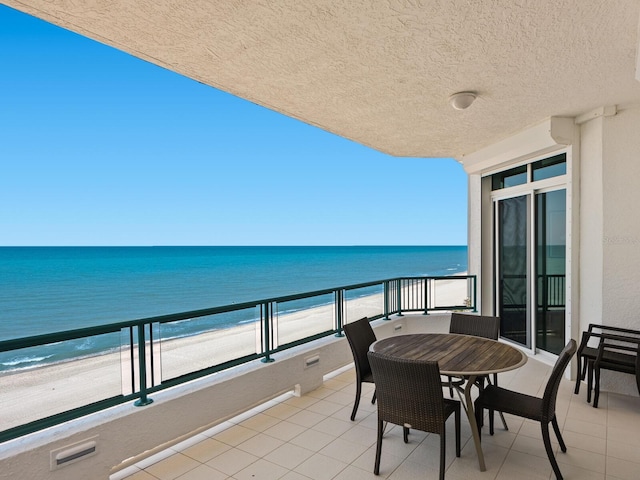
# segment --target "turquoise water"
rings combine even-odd
[[[347,247],[0,247],[0,340],[21,337],[244,302],[402,276],[425,275],[451,275],[467,270],[467,246],[355,246]],[[33,363],[33,358],[0,358],[0,367],[19,368],[22,363]],[[80,351],[95,348],[79,342],[76,348]]]

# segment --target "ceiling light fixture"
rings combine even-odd
[[[463,110],[469,107],[473,103],[477,96],[476,92],[468,91],[463,92],[459,92],[454,94],[449,97],[449,101],[452,107],[457,110]]]

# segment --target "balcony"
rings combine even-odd
[[[380,478],[372,474],[375,452],[376,424],[376,406],[371,404],[372,385],[363,385],[363,397],[355,422],[349,422],[355,388],[355,371],[347,366],[327,376],[322,386],[302,396],[287,393],[192,437],[112,475],[110,480],[208,480],[223,479],[350,480],[384,478],[395,480],[437,478],[439,449],[438,436],[412,431],[408,445],[403,443],[401,429],[395,426],[386,432],[383,444]],[[574,382],[563,378],[558,396],[557,409],[561,430],[567,446],[567,453],[561,453],[556,443],[556,456],[565,479],[637,479],[640,466],[637,451],[640,446],[640,398],[611,394],[603,394],[601,406],[596,410],[586,403],[586,388],[578,395],[573,394]],[[491,438],[485,426],[481,437],[488,471],[480,472],[466,417],[462,415],[462,457],[455,458],[453,422],[448,422],[446,479],[547,479],[554,478],[542,441],[539,424],[507,415],[508,432],[497,421],[495,435]],[[551,367],[532,358],[521,369],[499,375],[501,385],[540,396]]]

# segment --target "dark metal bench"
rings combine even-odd
[[[631,374],[635,376],[639,394],[640,392],[640,331],[618,327],[590,324],[587,331],[583,332],[581,343],[577,353],[578,363],[578,375],[574,392],[579,393],[580,383],[588,373],[587,386],[587,401],[591,402],[591,392],[595,391],[593,406],[597,409],[600,390],[600,375],[602,369]],[[595,377],[595,387],[593,382]]]

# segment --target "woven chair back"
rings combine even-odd
[[[376,336],[367,317],[361,319],[343,326],[343,329],[345,333],[353,355],[356,371],[359,377],[362,378],[371,373],[371,369],[369,363],[367,355],[370,345],[377,340]]]
[[[376,388],[378,407],[378,419],[392,423],[423,431],[440,434],[444,432],[446,420],[443,395],[439,368],[437,362],[430,362],[401,359],[374,352],[369,352],[369,362],[371,366]]]
[[[457,334],[464,334],[496,340],[498,339],[500,326],[500,317],[484,316],[457,313],[453,312],[451,316],[451,320],[449,332]]]
[[[577,349],[577,345],[575,340],[571,339],[563,349],[559,355],[555,363],[546,386],[543,397],[542,420],[546,422],[550,421],[555,415],[556,400],[560,382],[563,374],[571,359]]]

